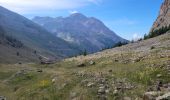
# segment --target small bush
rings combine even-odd
[[[18,52],[15,54],[18,56],[21,54]]]
[[[152,45],[150,49],[151,49],[151,50],[156,48],[153,46]]]

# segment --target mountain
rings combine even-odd
[[[151,29],[151,31],[155,31],[153,30],[159,29],[163,27],[168,26],[170,25],[170,8],[169,10],[170,6],[170,0],[164,0],[164,1],[160,9],[159,14]]]
[[[3,33],[7,36],[13,37],[15,39],[20,41],[28,48],[35,50],[41,54],[46,55],[52,55],[59,58],[62,57],[66,57],[77,54],[79,52],[76,47],[67,42],[62,39],[58,38],[54,35],[49,32],[42,27],[28,19],[20,15],[0,6],[0,25],[4,32]],[[1,39],[2,41],[2,38]]]
[[[113,46],[115,43],[120,42],[126,42],[128,41],[124,39],[115,34],[115,33],[108,28],[99,20],[93,17],[87,17],[84,15],[79,13],[75,13],[65,18],[61,17],[55,17],[57,18],[48,17],[36,17],[32,19],[35,23],[37,23],[42,26],[50,32],[62,39],[63,39],[68,42],[76,45],[82,49],[80,50],[86,50],[89,52],[95,52],[101,50],[101,49]]]
[[[39,57],[36,55],[34,50],[27,47],[20,41],[14,38],[15,37],[8,36],[4,33],[6,33],[0,25],[0,63],[15,63],[28,62],[32,62],[39,61]]]

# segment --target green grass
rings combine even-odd
[[[0,73],[0,90],[0,94],[5,96],[9,99],[16,100],[70,100],[70,93],[77,92],[77,98],[83,100],[94,100],[98,99],[97,94],[98,86],[95,86],[91,88],[81,85],[81,81],[86,79],[91,80],[95,79],[92,77],[80,77],[75,75],[74,73],[81,73],[92,74],[97,77],[101,71],[104,75],[104,77],[108,79],[109,85],[111,85],[114,79],[126,79],[126,82],[130,83],[135,85],[135,88],[125,91],[116,95],[112,95],[114,88],[115,87],[111,87],[111,92],[107,95],[109,100],[118,100],[125,96],[131,97],[133,99],[142,97],[143,93],[146,91],[149,86],[153,85],[156,80],[161,80],[165,83],[170,83],[170,77],[167,71],[158,66],[166,66],[164,62],[167,62],[169,58],[167,57],[163,58],[159,58],[158,53],[161,51],[156,48],[151,51],[150,54],[151,56],[146,57],[145,59],[139,62],[134,63],[130,61],[125,64],[120,61],[128,60],[137,56],[138,53],[129,52],[120,54],[115,54],[115,56],[98,58],[92,60],[97,64],[93,65],[89,65],[89,61],[92,59],[84,60],[80,60],[87,65],[81,68],[76,66],[80,63],[76,60],[68,61],[62,61],[54,64],[48,65],[33,64],[17,65],[0,65],[1,70]],[[25,73],[25,74],[14,77],[15,73],[23,69],[23,66],[27,68],[32,70]],[[42,73],[38,73],[36,69],[42,69],[43,71]],[[52,79],[56,78],[56,82],[52,84]],[[163,75],[158,79],[157,74]],[[113,59],[121,59],[117,62]],[[156,66],[150,66],[154,64]],[[110,69],[113,72],[109,72]],[[64,87],[63,84],[67,84]]]

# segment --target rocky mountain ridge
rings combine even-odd
[[[170,25],[170,0],[165,0],[162,4],[160,9],[159,14],[151,29],[151,31],[153,31],[157,29],[159,29],[163,27],[168,26]]]
[[[95,52],[100,50],[104,48],[113,46],[115,43],[120,42],[128,42],[128,41],[120,37],[115,33],[105,26],[104,23],[97,19],[93,17],[88,17],[80,13],[74,13],[67,17],[58,17],[54,18],[50,17],[37,17],[33,18],[33,21],[44,27],[46,29],[51,32],[58,37],[63,39],[70,43],[75,44],[83,50],[87,50],[89,52]]]

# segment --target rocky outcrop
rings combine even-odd
[[[155,31],[154,30],[162,28],[164,26],[169,26],[170,24],[170,0],[165,0],[160,9],[160,11],[158,17],[154,23],[151,29],[151,31]]]

